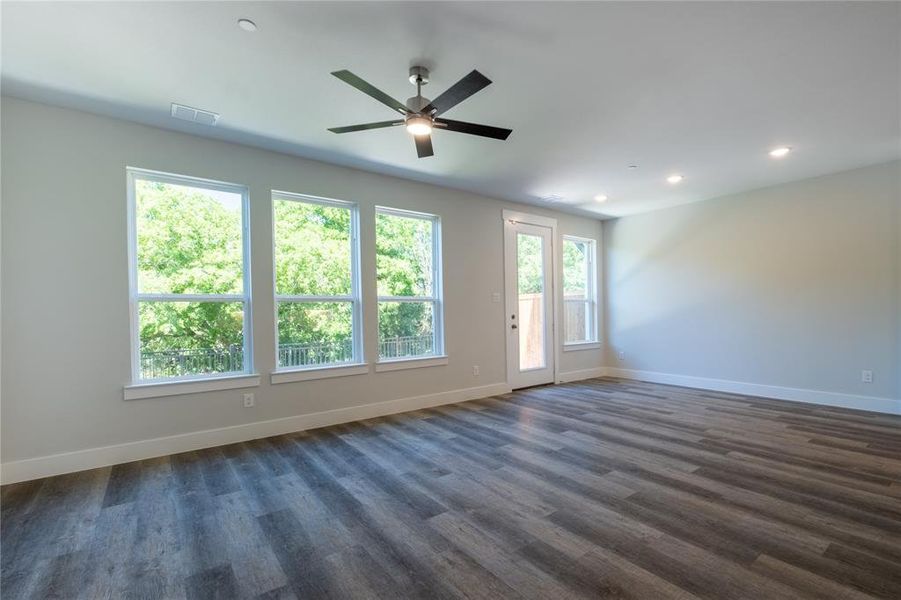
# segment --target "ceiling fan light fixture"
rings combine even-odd
[[[428,69],[416,65],[410,69],[410,81],[417,87],[417,94],[403,104],[346,69],[333,71],[332,75],[391,109],[403,115],[403,120],[383,121],[341,127],[327,128],[334,133],[339,134],[404,125],[408,132],[413,135],[418,158],[434,156],[431,135],[434,128],[438,127],[445,131],[455,132],[499,140],[506,140],[513,130],[437,117],[492,83],[489,79],[476,70],[472,71],[433,100],[423,98],[420,87],[428,81]]]
[[[406,128],[409,133],[416,136],[429,135],[432,130],[432,124],[431,119],[421,116],[411,116],[406,121]]]

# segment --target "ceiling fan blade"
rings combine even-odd
[[[480,136],[501,140],[506,140],[508,136],[512,133],[512,130],[508,129],[484,125],[439,118],[434,120],[437,126],[451,131]]]
[[[459,103],[473,95],[493,82],[476,70],[473,70],[426,106],[421,112],[427,115],[434,110],[434,115],[441,114]]]
[[[404,120],[398,120],[394,121],[389,121],[375,122],[363,124],[341,127],[329,128],[328,130],[334,133],[345,133],[366,130],[382,128],[395,126],[403,124]]]
[[[431,136],[427,134],[428,135],[414,135],[414,137],[417,153],[419,158],[434,156],[431,138]]]
[[[362,92],[404,115],[406,115],[409,111],[405,105],[388,95],[351,72],[347,70],[341,70],[330,73],[334,76]]]

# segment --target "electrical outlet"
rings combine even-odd
[[[479,376],[480,374],[480,368],[478,365],[474,365],[472,368],[473,376]]]
[[[617,353],[618,360],[620,361],[624,361],[625,359],[625,355],[624,351],[620,350]]]
[[[255,403],[254,393],[245,393],[243,396],[244,407],[254,407]]]
[[[861,381],[864,383],[873,383],[873,370],[861,370]]]

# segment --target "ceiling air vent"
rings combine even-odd
[[[221,116],[217,113],[195,108],[188,106],[175,103],[171,103],[171,116],[175,118],[208,126],[215,126]]]

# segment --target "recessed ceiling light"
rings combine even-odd
[[[594,200],[598,202],[604,202],[608,200],[608,196],[604,194],[601,194],[594,196]]]
[[[674,174],[667,177],[667,181],[671,184],[677,184],[684,180],[684,176],[680,174]]]
[[[237,21],[238,26],[244,31],[253,32],[257,30],[257,26],[254,22],[246,18],[242,18]]]
[[[783,147],[779,147],[771,150],[769,153],[770,156],[776,158],[780,158],[784,157],[790,153],[793,148],[785,146]]]

